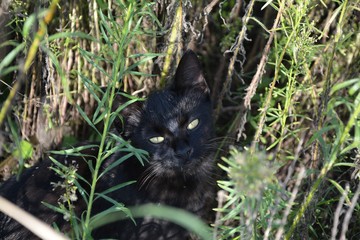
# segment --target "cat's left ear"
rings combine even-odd
[[[191,50],[187,50],[182,57],[177,68],[174,81],[171,87],[174,91],[185,91],[191,89],[197,89],[205,93],[209,93],[210,91],[207,84],[202,71],[201,64],[195,53]]]

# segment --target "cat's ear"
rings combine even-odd
[[[187,50],[182,57],[177,68],[174,81],[171,87],[172,90],[177,91],[185,91],[191,89],[197,89],[206,93],[210,92],[202,71],[201,64],[195,53],[191,50]]]

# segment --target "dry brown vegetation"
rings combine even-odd
[[[31,165],[47,150],[85,140],[94,139],[83,114],[91,117],[97,107],[93,92],[88,90],[88,85],[107,86],[116,76],[119,88],[138,97],[145,97],[152,89],[161,88],[169,81],[179,58],[185,49],[191,48],[199,55],[211,89],[218,137],[224,138],[217,159],[225,173],[221,179],[216,220],[213,224],[215,239],[358,239],[360,234],[360,206],[357,200],[359,192],[360,100],[360,4],[358,0],[329,0],[317,1],[301,0],[255,1],[229,0],[196,1],[184,0],[145,1],[95,0],[36,2],[2,0],[0,22],[8,27],[0,29],[0,173],[4,179],[18,167]],[[122,63],[119,74],[113,74],[116,54]],[[20,155],[15,149],[27,152]],[[267,166],[270,172],[258,166]]]

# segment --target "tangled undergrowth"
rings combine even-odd
[[[358,239],[360,234],[360,207],[358,199],[360,191],[360,119],[360,5],[359,0],[334,0],[312,1],[308,0],[246,1],[235,0],[183,1],[166,0],[153,2],[116,0],[66,1],[55,0],[50,2],[12,1],[1,6],[0,22],[5,26],[0,32],[0,172],[3,179],[35,163],[45,152],[59,146],[68,146],[83,140],[101,140],[104,150],[111,151],[112,147],[105,145],[105,139],[117,138],[99,130],[112,124],[107,115],[111,108],[101,105],[105,100],[112,103],[113,95],[110,90],[106,99],[97,99],[99,86],[117,87],[137,98],[146,97],[151,90],[165,86],[184,49],[192,47],[199,55],[211,89],[218,136],[222,139],[216,159],[220,170],[218,182],[219,190],[211,230],[214,239]],[[62,208],[71,208],[71,201],[64,200]],[[82,223],[76,223],[77,228],[91,220],[89,215]],[[82,238],[80,229],[73,234],[73,238]],[[69,184],[69,194],[74,186]]]

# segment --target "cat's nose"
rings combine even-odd
[[[182,159],[184,162],[185,163],[189,160],[193,151],[193,149],[188,145],[182,145],[182,146],[177,148],[175,153],[177,157]]]
[[[186,148],[188,149],[184,149],[182,150],[177,152],[176,154],[177,156],[182,158],[184,159],[188,159],[190,157],[192,150],[191,148]]]

